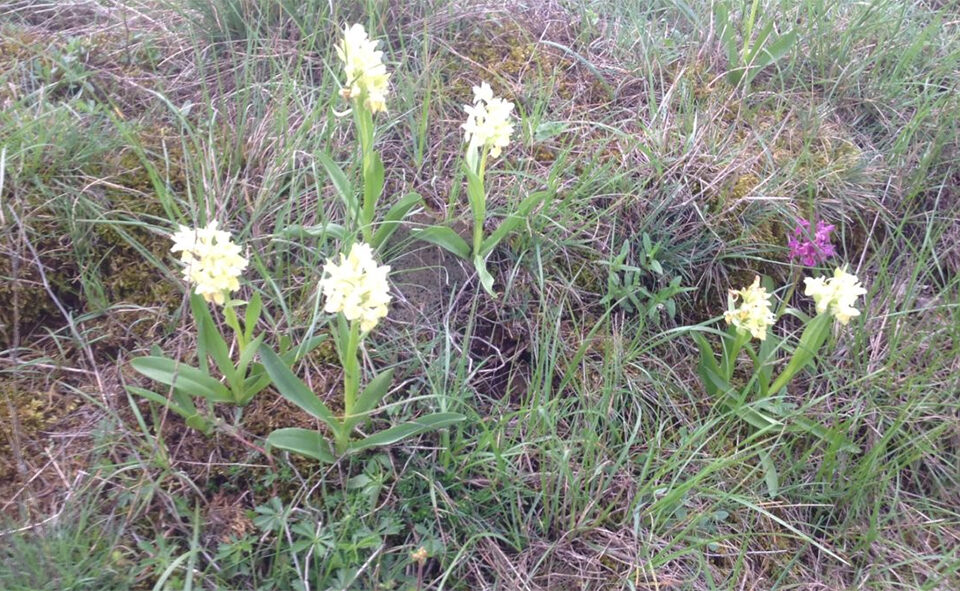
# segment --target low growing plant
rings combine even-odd
[[[263,339],[263,334],[253,336],[262,311],[262,298],[256,293],[249,302],[233,299],[231,294],[240,288],[239,278],[249,262],[240,253],[240,246],[233,242],[229,232],[218,229],[216,220],[205,227],[193,230],[182,225],[172,236],[172,252],[179,252],[185,280],[195,287],[190,296],[190,307],[198,332],[196,353],[199,366],[192,366],[182,361],[158,354],[132,359],[131,366],[139,373],[169,388],[169,397],[145,388],[126,386],[127,391],[162,405],[184,418],[188,426],[209,434],[217,422],[213,416],[198,409],[192,397],[199,396],[211,404],[224,403],[240,406],[248,404],[254,396],[271,383],[262,365],[252,361]],[[286,363],[290,363],[318,345],[326,337],[316,337],[294,350],[286,341],[281,349]],[[210,303],[221,307],[223,322],[232,332],[230,342],[235,343],[236,361],[231,354],[231,348],[210,311]],[[224,378],[225,384],[213,375],[209,359]],[[246,306],[242,323],[236,310]]]
[[[698,372],[705,389],[709,394],[722,400],[731,411],[757,429],[768,429],[779,425],[792,430],[798,429],[815,435],[839,447],[854,448],[841,437],[831,433],[821,425],[803,417],[796,417],[794,423],[786,425],[781,421],[787,414],[783,401],[787,386],[805,367],[814,362],[827,340],[835,321],[843,326],[860,313],[854,306],[858,297],[866,293],[856,276],[846,272],[845,268],[837,268],[832,277],[809,277],[804,280],[806,287],[804,294],[814,298],[817,315],[810,318],[795,310],[785,311],[805,322],[804,329],[785,366],[774,376],[782,343],[769,331],[778,318],[773,311],[771,297],[766,288],[761,286],[759,277],[748,287],[730,291],[728,309],[724,316],[729,329],[721,335],[721,347],[719,358],[703,334],[693,334],[701,354]],[[742,386],[734,386],[734,376],[742,352],[746,353],[752,363],[752,370]],[[755,339],[760,343],[756,350],[751,343]]]
[[[466,146],[463,167],[467,180],[467,195],[472,217],[472,243],[468,243],[449,226],[437,225],[422,229],[414,234],[419,238],[437,245],[462,258],[473,263],[485,292],[496,298],[493,288],[494,281],[486,266],[486,261],[496,246],[525,220],[537,205],[550,195],[550,191],[537,191],[525,198],[511,215],[489,236],[484,237],[483,226],[487,216],[485,179],[488,158],[497,158],[509,144],[513,128],[510,116],[515,106],[501,97],[494,97],[492,88],[485,81],[479,86],[473,86],[474,104],[463,106],[468,116],[464,125]]]
[[[300,428],[283,428],[272,432],[267,440],[269,445],[328,463],[334,462],[337,456],[393,443],[426,431],[442,428],[464,420],[464,416],[454,413],[434,413],[358,439],[353,437],[355,430],[366,422],[389,391],[394,370],[389,369],[372,377],[362,389],[359,356],[363,340],[386,314],[390,300],[388,278],[390,267],[376,264],[371,245],[356,242],[338,262],[327,261],[319,288],[326,299],[325,312],[336,314],[335,340],[343,371],[343,416],[336,416],[314,392],[295,375],[281,357],[265,346],[260,346],[260,356],[268,374],[282,396],[325,424],[332,434],[333,445],[323,432]]]

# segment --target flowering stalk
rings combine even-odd
[[[383,52],[376,49],[380,41],[371,41],[362,25],[344,26],[344,36],[335,49],[344,66],[345,84],[340,95],[351,101],[354,121],[361,148],[361,172],[364,186],[362,204],[354,213],[359,216],[358,223],[365,242],[374,244],[373,221],[378,200],[382,194],[384,183],[384,168],[380,156],[373,148],[375,131],[374,114],[385,110],[389,76],[382,60]]]
[[[356,401],[359,391],[360,376],[359,363],[360,325],[359,321],[353,321],[346,327],[340,326],[341,342],[340,360],[344,373],[344,421],[352,420],[355,416]],[[350,433],[345,429],[341,429],[336,435],[336,454],[344,454],[347,450]],[[346,336],[346,342],[342,343],[344,332]]]

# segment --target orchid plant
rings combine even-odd
[[[483,228],[487,213],[487,196],[485,186],[485,175],[489,159],[498,157],[509,144],[513,129],[511,114],[514,109],[514,104],[494,95],[491,86],[484,81],[480,86],[473,86],[474,99],[472,104],[463,106],[468,118],[462,126],[466,144],[463,167],[467,180],[467,195],[472,217],[472,239],[470,244],[447,225],[435,225],[422,229],[415,233],[418,238],[437,245],[462,258],[473,263],[483,288],[492,297],[496,297],[493,287],[494,281],[486,266],[486,261],[496,246],[524,221],[538,204],[550,195],[551,191],[537,191],[522,200],[514,212],[504,220],[496,230],[488,236],[484,237]]]
[[[249,262],[241,254],[241,247],[233,241],[229,232],[219,229],[216,220],[203,227],[195,229],[182,226],[171,237],[174,243],[170,251],[180,254],[183,278],[194,287],[190,297],[190,307],[197,329],[197,367],[179,360],[157,354],[133,359],[130,364],[137,372],[169,388],[169,397],[145,388],[126,385],[127,391],[162,405],[183,418],[189,426],[209,435],[218,423],[211,413],[200,411],[193,400],[196,395],[207,400],[209,404],[222,403],[244,406],[271,382],[262,365],[252,360],[263,340],[263,334],[253,336],[262,311],[262,301],[258,292],[247,302],[233,298],[232,294],[240,288],[239,279]],[[326,336],[313,338],[294,350],[287,341],[282,348],[282,356],[289,364],[322,342]],[[232,337],[225,338],[210,309],[211,304],[221,307],[223,323],[232,331]],[[214,375],[211,360],[226,384]],[[237,311],[245,306],[242,323]]]
[[[329,177],[336,192],[344,204],[348,220],[360,234],[365,242],[377,249],[384,245],[405,217],[416,207],[423,205],[423,199],[417,192],[408,193],[391,206],[380,223],[375,223],[377,206],[384,192],[385,171],[382,159],[375,147],[375,114],[387,111],[386,101],[389,90],[389,74],[383,61],[383,51],[377,49],[379,42],[371,40],[361,24],[344,27],[342,40],[335,47],[337,55],[343,66],[344,81],[340,96],[348,101],[360,147],[362,195],[358,196],[348,175],[328,154],[321,152],[315,155]],[[348,232],[344,228],[327,224],[319,230],[325,233],[339,234],[343,238]],[[310,234],[316,232],[300,228]]]
[[[785,414],[780,402],[788,384],[806,367],[813,362],[827,340],[835,321],[843,326],[860,313],[854,306],[858,297],[867,293],[856,277],[843,267],[835,270],[832,277],[807,277],[804,281],[806,295],[814,299],[817,314],[812,319],[795,310],[783,311],[801,319],[806,325],[782,370],[774,377],[774,372],[783,344],[770,330],[779,317],[773,310],[772,296],[757,276],[749,287],[729,291],[728,310],[723,316],[729,328],[722,335],[719,358],[703,334],[694,334],[700,353],[698,372],[705,389],[710,394],[724,401],[727,407],[739,417],[758,429],[767,429],[781,424]],[[801,417],[796,419],[795,427],[825,439],[836,440],[822,425]],[[743,385],[735,385],[735,374],[741,353],[746,353],[754,366]],[[760,342],[756,349],[752,344],[753,340]]]
[[[326,436],[319,431],[300,428],[284,428],[273,431],[266,440],[269,445],[328,463],[334,462],[337,456],[379,446],[388,445],[417,434],[449,426],[463,420],[464,416],[454,413],[433,413],[358,439],[353,438],[354,431],[362,426],[387,394],[392,383],[393,369],[374,375],[361,390],[360,348],[364,339],[387,314],[390,300],[388,277],[390,266],[376,264],[372,246],[356,242],[345,257],[342,253],[338,262],[330,260],[325,265],[319,287],[326,300],[324,311],[336,315],[336,346],[343,370],[343,416],[338,416],[302,381],[295,375],[281,357],[265,346],[260,346],[260,356],[269,376],[282,396],[327,426],[333,436],[333,447]]]

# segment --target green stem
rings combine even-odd
[[[483,241],[483,225],[485,217],[485,182],[484,178],[485,172],[485,168],[488,155],[488,151],[485,147],[481,153],[478,169],[476,172],[480,183],[480,189],[484,199],[475,204],[471,201],[474,219],[473,230],[473,249],[472,254],[474,257],[479,256]]]
[[[723,378],[729,383],[732,377],[735,361],[744,344],[750,339],[750,334],[744,331],[738,329],[734,329],[735,335],[731,343],[728,348],[729,339],[724,339],[722,342],[723,351],[721,368],[723,372]]]
[[[372,113],[363,105],[362,101],[357,100],[354,105],[355,123],[357,128],[361,146],[362,177],[364,186],[362,207],[359,220],[365,243],[371,243],[373,234],[372,224],[375,211],[378,192],[372,189],[371,184],[372,170],[374,165],[373,158],[373,120]]]
[[[344,426],[348,418],[352,416],[359,388],[359,374],[358,351],[360,339],[360,327],[358,321],[352,321],[350,325],[347,342],[342,352],[343,356],[341,360],[344,372],[344,421],[338,434],[336,444],[338,454],[345,453],[350,434]]]

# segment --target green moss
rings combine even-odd
[[[18,470],[14,453],[14,442],[18,440],[22,455],[28,453],[23,447],[41,438],[44,431],[74,410],[79,406],[79,401],[71,397],[66,397],[52,389],[48,391],[39,391],[17,381],[0,381],[0,458],[0,481],[13,480]],[[16,422],[10,415],[11,407],[16,416]],[[13,431],[15,424],[18,428],[16,440]]]

